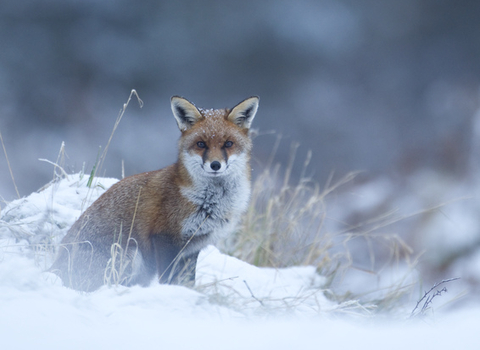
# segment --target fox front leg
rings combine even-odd
[[[199,252],[196,252],[187,256],[181,253],[181,247],[174,243],[170,237],[166,235],[157,235],[152,238],[154,247],[159,282],[163,284],[170,284],[183,285],[193,287],[195,283],[195,272],[197,260]]]

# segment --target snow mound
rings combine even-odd
[[[148,287],[103,287],[92,293],[82,293],[64,287],[55,275],[45,272],[54,255],[52,250],[83,210],[117,180],[99,178],[89,188],[87,179],[77,174],[54,182],[38,192],[9,204],[0,214],[0,345],[6,349],[90,349],[105,348],[128,349],[140,347],[151,347],[183,349],[201,348],[216,349],[289,349],[348,348],[391,349],[420,348],[450,349],[458,347],[461,338],[462,349],[478,349],[480,345],[475,330],[479,309],[472,309],[435,324],[412,322],[399,324],[362,317],[367,314],[355,301],[339,304],[326,299],[322,287],[326,281],[310,266],[279,269],[257,267],[223,254],[213,246],[207,247],[199,256],[196,287],[192,289],[179,286],[163,285],[154,282]],[[348,321],[332,317],[346,312],[359,316]]]
[[[80,174],[75,174],[53,182],[46,186],[41,190],[26,197],[12,202],[0,213],[0,257],[3,261],[0,265],[0,278],[4,291],[31,293],[41,292],[49,302],[60,303],[51,297],[59,294],[64,295],[70,301],[82,298],[94,308],[101,308],[106,315],[119,308],[123,308],[127,294],[135,306],[145,305],[148,312],[158,307],[165,313],[167,308],[170,312],[194,313],[203,312],[210,317],[221,311],[245,316],[274,312],[280,313],[321,315],[325,312],[340,309],[339,305],[328,300],[324,295],[322,286],[325,282],[324,278],[316,273],[315,268],[311,266],[282,269],[260,268],[250,265],[235,258],[222,254],[212,245],[200,253],[197,269],[197,280],[195,291],[177,286],[163,286],[153,282],[149,288],[127,288],[121,287],[110,289],[106,286],[97,292],[85,295],[63,288],[55,275],[44,272],[50,265],[54,257],[54,247],[66,233],[68,229],[87,207],[118,180],[106,178],[98,178],[88,187],[88,179]]]
[[[97,178],[88,187],[88,178],[79,173],[51,182],[38,191],[25,198],[16,200],[8,204],[0,213],[0,239],[14,238],[19,243],[34,245],[44,243],[58,243],[82,212],[106,190],[119,180],[110,178]]]

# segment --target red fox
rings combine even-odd
[[[49,271],[57,274],[65,285],[77,290],[91,292],[110,282],[126,285],[148,285],[156,274],[160,283],[193,285],[195,281],[195,271],[198,253],[206,246],[215,242],[222,235],[228,234],[235,230],[242,214],[246,210],[250,195],[250,154],[252,146],[248,131],[258,109],[259,97],[250,97],[231,109],[200,109],[182,97],[174,96],[171,100],[171,107],[180,131],[178,162],[165,168],[128,177],[115,184],[94,202],[79,218],[69,230],[61,242],[56,259]]]

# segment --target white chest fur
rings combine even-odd
[[[238,176],[234,177],[226,176],[220,177],[210,177],[190,188],[184,188],[181,193],[196,206],[196,211],[184,220],[182,232],[183,239],[188,239],[193,236],[208,236],[208,243],[213,243],[221,236],[230,234],[236,227],[241,217],[242,213],[246,210],[250,194],[250,185],[246,176]]]

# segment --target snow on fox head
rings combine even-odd
[[[250,126],[257,112],[259,97],[251,97],[243,101],[231,109],[211,109],[207,110],[198,108],[190,102],[182,97],[174,96],[171,100],[171,107],[179,128],[182,132],[179,144],[179,156],[192,178],[234,176],[247,170],[252,144],[248,134]]]

